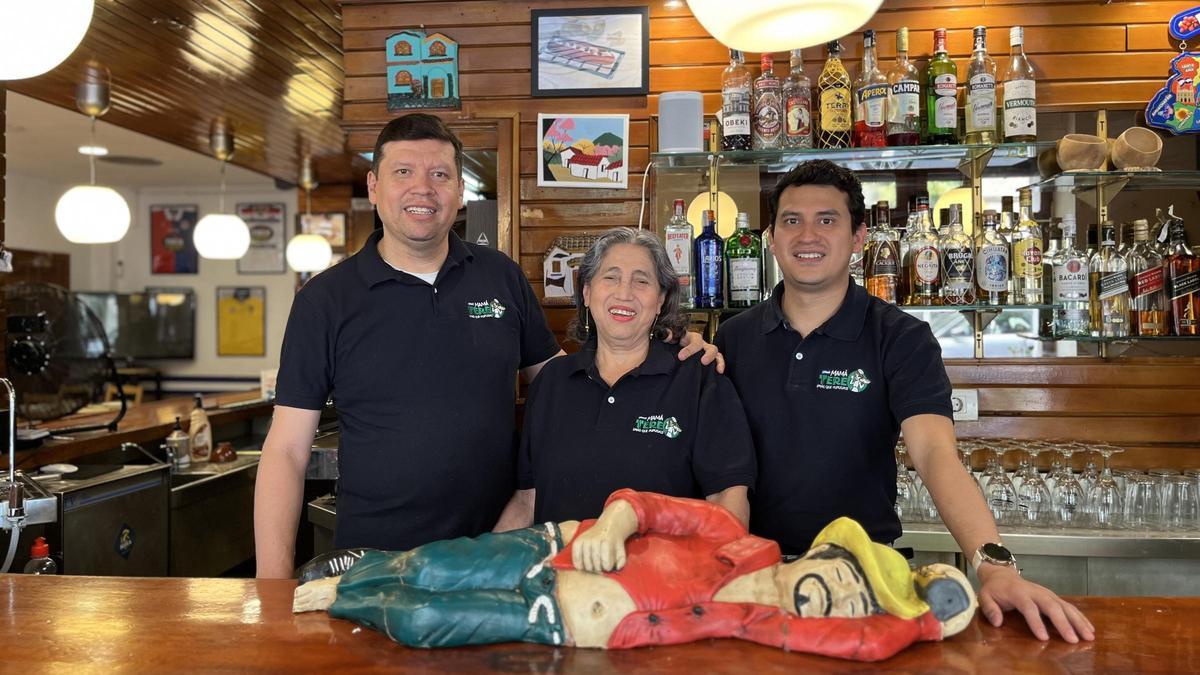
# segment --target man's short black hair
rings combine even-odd
[[[388,142],[412,140],[440,140],[451,144],[454,148],[457,173],[461,178],[463,159],[463,146],[461,141],[441,119],[433,115],[422,113],[412,113],[391,120],[380,133],[374,147],[372,162],[372,171],[377,174],[383,155],[384,147]]]
[[[865,221],[865,203],[861,183],[853,172],[828,160],[819,159],[800,163],[780,178],[770,195],[769,202],[771,218],[768,229],[773,228],[778,214],[778,205],[782,194],[787,188],[808,185],[828,185],[836,188],[846,195],[853,232]]]

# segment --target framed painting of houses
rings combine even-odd
[[[459,84],[457,42],[442,33],[426,34],[423,30],[409,29],[394,34],[385,41],[387,72],[388,110],[395,111],[413,109],[446,108],[457,109],[461,107]]]
[[[538,124],[541,153],[538,174],[538,187],[564,187],[622,189],[628,186],[627,154],[629,126],[629,114],[538,114]]]
[[[643,6],[573,9],[531,10],[531,95],[535,97],[565,97],[643,95],[648,94],[648,38],[649,34],[648,7]]]

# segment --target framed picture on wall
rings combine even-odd
[[[286,205],[282,203],[239,203],[236,207],[236,213],[248,226],[251,240],[250,247],[244,256],[237,261],[237,269],[239,274],[277,274],[286,272],[285,252],[286,242]]]
[[[538,114],[539,145],[541,150],[537,184],[541,187],[567,187],[625,189],[628,183],[628,169],[626,159],[628,144],[629,114]]]
[[[217,356],[266,356],[266,286],[237,287],[218,286],[217,291]]]
[[[335,251],[345,249],[347,241],[346,229],[347,219],[347,212],[331,212],[325,213],[297,214],[297,234],[317,234],[326,238]]]
[[[151,246],[151,273],[156,274],[196,274],[198,270],[198,261],[199,257],[194,245],[193,235],[198,219],[198,207],[192,203],[188,205],[154,205],[150,206]]]
[[[599,8],[531,10],[531,95],[535,97],[634,96],[648,94],[648,7],[605,7]]]

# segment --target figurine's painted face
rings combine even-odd
[[[868,581],[858,563],[848,551],[836,545],[826,544],[811,549],[802,559],[782,566],[775,576],[782,608],[801,617],[835,617],[850,618],[867,616],[881,611]]]

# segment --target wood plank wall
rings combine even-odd
[[[646,97],[530,98],[530,9],[543,8],[627,6],[631,0],[508,2],[493,0],[425,1],[342,0],[344,61],[346,74],[344,121],[353,151],[368,151],[377,131],[393,116],[386,108],[384,40],[399,29],[417,26],[440,31],[459,41],[462,110],[441,113],[447,120],[515,113],[520,114],[520,263],[540,295],[543,252],[558,234],[597,231],[613,226],[638,224],[641,174],[649,158],[650,124],[660,92],[683,89],[703,91],[706,112],[719,108],[720,74],[727,62],[727,52],[691,16],[686,6],[668,9],[662,0],[650,0],[650,95]],[[1001,63],[1008,52],[1007,31],[1014,24],[1026,26],[1026,49],[1039,72],[1039,105],[1045,111],[1140,108],[1162,84],[1175,49],[1165,22],[1194,3],[1162,0],[1105,3],[1088,0],[887,0],[868,26],[881,32],[879,51],[886,68],[895,56],[895,28],[909,26],[913,59],[923,63],[930,57],[933,28],[949,28],[948,46],[963,75],[970,54],[972,26],[988,26],[990,53]],[[1129,443],[1136,451],[1118,460],[1120,465],[1200,466],[1200,456],[1180,450],[1200,447],[1200,358],[1180,358],[1164,363],[1152,360],[995,362],[950,364],[951,376],[956,385],[981,387],[982,421],[960,426],[960,434],[1105,439]],[[537,149],[536,118],[537,113],[604,112],[631,114],[629,190],[573,190],[538,188],[536,184]],[[857,73],[862,50],[860,35],[846,37],[848,69]],[[805,49],[806,71],[815,81],[823,60],[822,48]],[[572,311],[552,308],[545,310],[560,337]],[[786,73],[786,54],[776,54],[776,72]],[[756,54],[746,57],[755,73]]]

